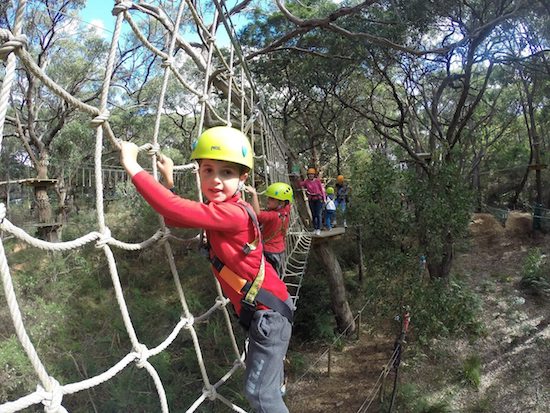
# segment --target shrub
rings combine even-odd
[[[522,273],[522,278],[519,285],[528,292],[534,295],[546,297],[550,297],[550,265],[547,260],[545,255],[543,255],[539,249],[535,247],[535,249],[530,250],[523,264]]]
[[[472,386],[477,389],[479,387],[481,380],[481,358],[477,355],[470,356],[464,361],[462,371],[462,381],[468,385]]]

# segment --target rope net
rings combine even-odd
[[[206,400],[219,402],[238,412],[245,411],[217,391],[245,364],[242,343],[238,343],[220,286],[213,276],[218,297],[209,309],[191,309],[186,296],[186,288],[175,262],[170,240],[177,240],[159,217],[159,228],[155,233],[137,243],[129,243],[119,239],[106,224],[104,207],[106,200],[104,192],[106,176],[124,180],[121,170],[103,171],[102,158],[106,151],[119,147],[119,142],[110,125],[110,96],[114,93],[111,81],[117,63],[117,53],[123,30],[133,33],[134,40],[146,48],[160,63],[163,75],[155,111],[154,132],[151,141],[139,148],[151,155],[151,171],[157,179],[156,156],[160,148],[159,133],[162,119],[177,109],[166,103],[167,89],[177,84],[182,90],[188,105],[197,110],[194,118],[198,135],[206,126],[225,125],[241,128],[251,139],[256,155],[253,179],[261,179],[264,186],[277,181],[288,181],[284,143],[280,140],[269,122],[238,43],[225,4],[214,0],[213,7],[202,10],[195,7],[199,3],[190,0],[170,3],[170,10],[163,9],[160,4],[115,0],[112,12],[116,20],[109,52],[107,56],[97,107],[72,95],[48,76],[28,50],[22,23],[27,11],[27,1],[20,0],[13,14],[12,30],[0,29],[0,57],[6,60],[4,77],[0,94],[0,148],[9,105],[14,101],[12,88],[17,68],[24,70],[40,81],[52,93],[77,110],[92,117],[91,125],[95,135],[95,147],[93,173],[82,173],[82,180],[95,187],[95,203],[96,229],[69,241],[52,243],[33,237],[7,219],[4,205],[0,204],[0,229],[32,247],[45,251],[64,252],[93,244],[107,262],[113,289],[131,348],[118,362],[98,375],[78,382],[64,383],[49,372],[36,349],[24,323],[25,316],[19,307],[4,243],[0,239],[0,270],[7,304],[19,342],[28,356],[38,380],[37,390],[18,399],[0,405],[0,413],[14,412],[42,403],[47,413],[65,412],[62,397],[89,389],[111,379],[134,363],[147,371],[154,383],[162,412],[169,412],[169,407],[162,379],[148,359],[167,349],[179,335],[187,335],[195,353],[204,390],[186,410],[192,413]],[[160,244],[164,251],[181,306],[181,318],[162,341],[149,349],[140,339],[127,304],[113,250],[140,251]],[[196,326],[221,311],[231,343],[232,361],[223,375],[217,377],[207,369]],[[287,255],[284,280],[296,306],[312,240],[294,211],[287,239]],[[193,182],[197,198],[202,199],[192,172],[196,171],[194,163],[176,167],[181,185],[190,190]],[[194,37],[200,38],[200,47],[195,47],[188,38],[182,22],[191,23],[197,28]],[[162,42],[155,42],[140,28],[150,26],[160,29]],[[230,44],[222,48],[215,39],[222,31]]]

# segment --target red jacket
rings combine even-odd
[[[258,216],[258,220],[262,227],[262,236],[264,244],[264,250],[267,252],[276,253],[280,253],[284,251],[286,247],[286,235],[290,221],[290,204],[276,210],[262,210]]]
[[[263,249],[261,244],[246,256],[243,251],[243,245],[256,239],[254,225],[245,209],[235,204],[241,199],[239,193],[226,202],[206,204],[182,198],[174,194],[159,183],[147,171],[142,171],[131,178],[138,191],[153,208],[164,217],[167,226],[194,228],[204,228],[211,247],[210,252],[211,256],[217,256],[226,266],[246,280],[253,281],[259,270]],[[265,269],[265,276],[262,287],[271,292],[284,302],[289,296],[286,286],[278,277],[273,267],[266,262]],[[212,268],[214,274],[220,283],[224,293],[230,300],[238,315],[240,313],[242,294],[234,290],[220,278],[216,270]]]

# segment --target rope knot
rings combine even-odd
[[[214,386],[211,386],[203,388],[203,393],[210,401],[216,400],[217,396],[217,394],[216,390]]]
[[[4,203],[0,203],[0,224],[3,223],[4,220],[6,216],[6,207]]]
[[[148,351],[149,353],[149,351],[146,345],[139,343],[138,343],[137,347],[135,350],[138,355],[138,360],[136,364],[138,368],[143,368],[145,365],[149,356]]]
[[[100,126],[109,119],[110,113],[108,110],[104,110],[91,121],[91,127],[98,127]]]
[[[189,317],[183,318],[185,317],[180,318],[185,321],[183,328],[187,329],[187,330],[191,329],[194,323],[194,319],[193,315],[189,315]]]
[[[170,229],[167,227],[166,227],[163,229],[158,230],[159,239],[159,243],[163,243],[167,242],[170,237],[171,233]]]
[[[109,243],[112,239],[111,232],[109,228],[106,228],[101,235],[99,240],[96,243],[96,248],[102,248]]]
[[[198,100],[199,100],[199,103],[203,103],[208,101],[208,95],[204,94],[206,95],[201,95]]]
[[[15,36],[7,29],[0,29],[0,41],[4,42],[0,47],[0,59],[5,60],[9,54],[21,48],[27,48],[27,37],[22,34]]]
[[[225,307],[227,303],[227,300],[224,298],[216,297],[216,301],[215,299],[216,305],[219,305],[220,309],[221,308]]]
[[[133,2],[132,1],[124,0],[116,0],[116,4],[113,9],[112,11],[112,15],[115,16],[122,12],[124,12],[128,10],[133,6]]]
[[[246,369],[246,365],[243,359],[239,358],[238,358],[234,361],[233,365],[236,366],[238,366],[244,369]]]
[[[155,144],[146,144],[147,148],[144,148],[144,150],[147,150],[147,154],[150,156],[157,155],[160,151],[160,145],[157,143],[153,143]]]
[[[49,377],[50,383],[52,388],[51,392],[45,392],[41,385],[36,386],[39,391],[43,391],[48,395],[42,400],[42,404],[45,406],[44,410],[46,413],[50,413],[67,412],[61,405],[63,397],[63,393],[62,388],[58,381],[53,378],[54,377]]]
[[[174,62],[174,59],[172,57],[168,57],[164,59],[161,65],[162,68],[167,68],[172,66]]]

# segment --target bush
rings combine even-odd
[[[462,375],[462,381],[466,384],[471,386],[477,389],[479,387],[481,380],[481,358],[477,355],[472,355],[465,360],[463,364]]]
[[[523,264],[522,273],[522,278],[519,285],[528,292],[534,295],[546,297],[550,297],[550,266],[545,255],[543,255],[539,249],[531,249],[529,252]]]

